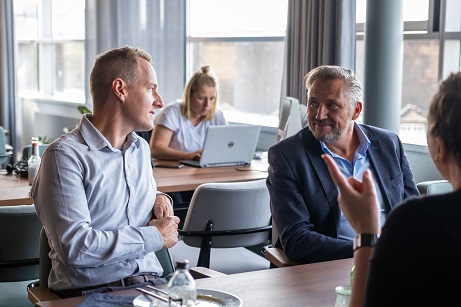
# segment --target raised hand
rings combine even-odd
[[[333,181],[337,186],[339,190],[338,200],[340,208],[351,225],[357,233],[380,233],[380,206],[376,194],[374,184],[370,170],[366,170],[363,175],[361,182],[352,177],[346,179],[337,166],[333,159],[327,154],[322,155]]]

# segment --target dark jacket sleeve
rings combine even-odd
[[[337,238],[337,229],[340,215],[337,200],[338,193],[328,174],[326,180],[320,180],[304,149],[301,133],[294,137],[278,143],[270,148],[268,153],[269,161],[267,184],[271,199],[271,209],[274,221],[279,237],[276,246],[282,247],[290,259],[304,263],[318,262],[352,257],[352,243],[348,241]],[[317,155],[319,160],[314,162],[322,169],[322,173],[329,174],[320,156],[321,153]]]

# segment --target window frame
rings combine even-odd
[[[55,46],[67,43],[81,43],[83,52],[82,58],[84,62],[85,55],[85,35],[82,37],[58,38],[53,38],[52,27],[52,16],[53,4],[51,0],[36,0],[36,17],[38,29],[36,37],[28,37],[26,38],[16,37],[15,41],[18,49],[21,44],[26,45],[31,45],[36,49],[37,55],[36,62],[37,90],[26,90],[18,88],[18,96],[22,98],[31,99],[38,101],[54,102],[65,105],[85,104],[85,82],[84,78],[85,72],[81,71],[83,76],[81,94],[79,95],[66,95],[62,94],[56,90],[56,86],[57,80],[55,75],[57,60],[56,62]],[[84,63],[82,63],[82,69],[84,69]],[[41,69],[47,67],[51,69]],[[79,0],[84,3],[84,0]]]
[[[192,36],[190,29],[190,0],[187,1],[186,12],[187,19],[186,26],[186,82],[192,76],[196,69],[194,69],[192,61],[193,57],[193,51],[191,47],[193,43],[254,43],[277,42],[284,43],[286,38],[286,30],[284,35],[252,36],[253,35],[243,36],[239,36],[225,35],[221,36],[207,35],[208,36],[196,35]],[[262,125],[262,133],[265,132],[275,133],[278,122],[278,114],[277,116],[277,123],[275,122],[271,125]],[[240,123],[247,124],[246,120],[236,121],[234,123]],[[282,80],[284,76],[280,76]],[[280,84],[280,88],[282,88],[282,84]]]

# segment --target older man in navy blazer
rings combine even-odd
[[[355,122],[362,110],[363,93],[359,82],[352,71],[338,66],[321,66],[314,69],[306,75],[306,87],[308,91],[307,114],[308,126],[296,134],[277,143],[269,149],[269,173],[267,184],[270,193],[272,215],[279,237],[274,246],[283,248],[288,258],[303,263],[310,263],[353,257],[352,241],[356,234],[342,214],[337,202],[338,191],[331,179],[327,168],[321,157],[322,153],[331,155],[346,177],[354,176],[360,180],[364,169],[371,168],[381,206],[381,222],[384,223],[386,217],[393,207],[407,197],[418,193],[403,146],[397,135],[389,131],[366,125],[360,125]]]

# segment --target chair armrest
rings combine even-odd
[[[190,274],[195,278],[193,279],[210,278],[215,277],[226,276],[227,274],[222,273],[218,271],[213,270],[208,268],[202,267],[193,267],[189,269]]]
[[[29,285],[27,289],[28,293],[28,297],[29,301],[35,305],[40,302],[53,300],[57,300],[61,299],[59,296],[50,289],[45,287],[37,286],[30,287]]]
[[[179,235],[183,236],[202,237],[226,236],[250,234],[269,231],[273,230],[272,229],[272,225],[264,226],[253,228],[243,229],[221,230],[216,230],[194,231],[187,231],[179,229],[178,230]],[[213,221],[209,221],[209,226],[211,222],[211,228],[212,226],[212,222]]]
[[[286,255],[284,251],[282,249],[268,246],[267,246],[263,248],[263,252],[266,258],[267,259],[277,267],[282,267],[298,265],[301,264],[297,262],[289,259]]]

